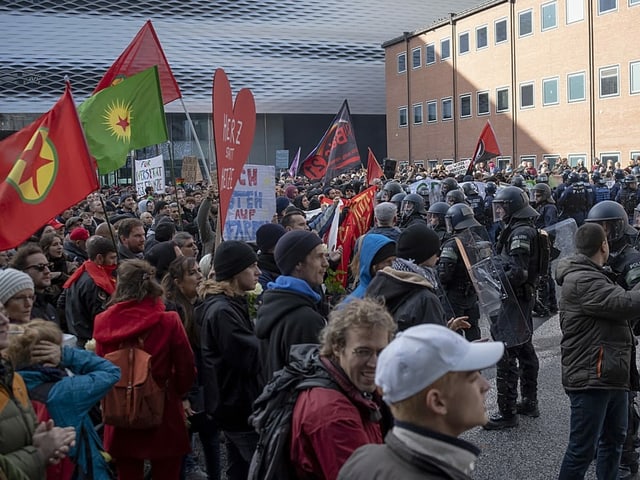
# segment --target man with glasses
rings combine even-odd
[[[46,291],[51,285],[51,276],[50,263],[43,251],[37,244],[30,243],[19,247],[13,259],[11,266],[16,269],[22,271],[30,276],[33,281],[35,291],[31,311],[31,318],[40,318],[56,322],[59,326],[58,318],[55,306],[48,302],[46,295]]]

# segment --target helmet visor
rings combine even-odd
[[[499,222],[504,220],[507,215],[507,214],[504,203],[502,202],[496,202],[495,199],[492,203],[493,217],[493,221],[495,222]]]

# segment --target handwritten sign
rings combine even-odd
[[[275,167],[262,165],[246,165],[242,169],[232,194],[227,212],[223,236],[224,240],[237,240],[255,242],[257,229],[263,224],[271,222],[272,218],[276,211],[275,190]]]
[[[162,155],[147,159],[135,161],[135,178],[137,194],[140,196],[144,196],[146,187],[151,186],[154,188],[154,192],[164,192],[165,184],[165,169]]]

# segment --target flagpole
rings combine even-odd
[[[175,197],[178,210],[179,222],[182,229],[184,227],[182,219],[182,211],[178,196],[176,178],[174,170],[174,158],[172,148],[171,141],[167,141],[170,160],[171,174],[172,182],[174,189]]]
[[[205,156],[201,145],[196,132],[194,124],[187,109],[182,97],[180,97],[180,100],[187,118],[193,136],[194,136],[197,147],[200,155],[202,159],[202,165],[204,166],[205,172],[209,185],[211,185],[211,177],[209,168],[205,160]]]

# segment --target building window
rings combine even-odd
[[[478,27],[476,30],[476,49],[480,49],[485,48],[488,46],[488,35],[487,26],[481,26],[483,27]]]
[[[401,107],[398,109],[399,115],[399,122],[398,124],[400,128],[409,126],[408,125],[408,116],[407,107]]]
[[[497,44],[502,43],[507,41],[507,19],[500,19],[495,22],[495,43]]]
[[[400,73],[405,73],[406,71],[406,53],[402,53],[397,56],[397,72]]]
[[[616,162],[620,162],[620,153],[618,152],[608,152],[606,153],[601,153],[600,156],[601,164],[606,165],[607,165],[610,160],[615,166]],[[584,155],[584,159],[586,162],[586,155]]]
[[[520,84],[520,107],[521,109],[534,107],[534,83],[529,83],[525,84]]]
[[[413,122],[416,126],[423,123],[423,107],[421,103],[419,104],[414,104],[413,107]]]
[[[425,64],[428,65],[435,63],[436,59],[435,58],[435,44],[427,44],[425,48]]]
[[[442,107],[441,105],[442,113],[442,120],[451,120],[453,116],[452,106],[452,100],[449,96],[449,98],[442,99]]]
[[[533,32],[533,23],[532,10],[527,10],[519,13],[519,36],[521,37],[531,35]]]
[[[459,54],[463,54],[468,52],[469,50],[469,32],[464,32],[459,35]]]
[[[460,95],[460,117],[463,118],[469,117],[472,115],[471,96],[470,94]]]
[[[580,21],[584,20],[584,0],[567,0],[566,5],[566,23],[569,24]]]
[[[496,113],[505,112],[509,110],[509,87],[501,88],[496,90]]]
[[[567,159],[570,166],[575,167],[580,166],[584,166],[587,158],[586,154],[569,154],[568,156],[567,154]],[[602,162],[605,163],[606,165],[606,162]]]
[[[607,13],[612,11],[617,10],[617,0],[598,0],[598,14],[600,14]]]
[[[438,160],[427,160],[428,168],[432,170],[436,168],[438,165]]]
[[[634,62],[630,64],[630,93],[635,94],[640,93],[640,62]]]
[[[555,1],[542,5],[541,10],[541,15],[542,31],[552,29],[557,27],[557,5]]]
[[[558,78],[551,78],[549,79],[545,79],[542,81],[543,91],[543,105],[555,105],[559,103],[558,86]]]
[[[415,69],[421,67],[422,54],[421,53],[421,48],[416,48],[412,50],[412,68]]]
[[[630,158],[635,161],[639,161],[640,159],[640,151],[631,151],[630,154]],[[640,4],[640,1],[639,2]]]
[[[447,38],[442,40],[440,45],[441,49],[441,60],[444,60],[450,58],[451,54],[450,49],[450,40],[451,39]]]
[[[511,166],[511,157],[509,156],[500,156],[496,158],[498,170],[499,169],[504,172],[507,168],[507,167]]]
[[[553,169],[556,164],[560,159],[560,155],[554,154],[546,154],[544,155],[543,156],[543,161],[546,162],[547,166],[549,170]]]
[[[427,102],[427,122],[430,123],[437,122],[437,101],[431,101]]]
[[[567,90],[568,102],[576,102],[585,100],[585,72],[580,72],[582,73],[569,74],[567,78]]]
[[[629,6],[640,5],[640,0],[629,0]]]
[[[477,97],[477,115],[486,115],[490,113],[489,96],[489,92],[478,92]]]
[[[531,165],[535,167],[536,165],[537,156],[535,155],[521,155],[520,158],[520,164],[527,163],[531,163]]]
[[[613,67],[608,67],[600,68],[599,72],[600,74],[600,97],[607,97],[616,96],[619,94],[618,81],[619,67],[615,66]]]

